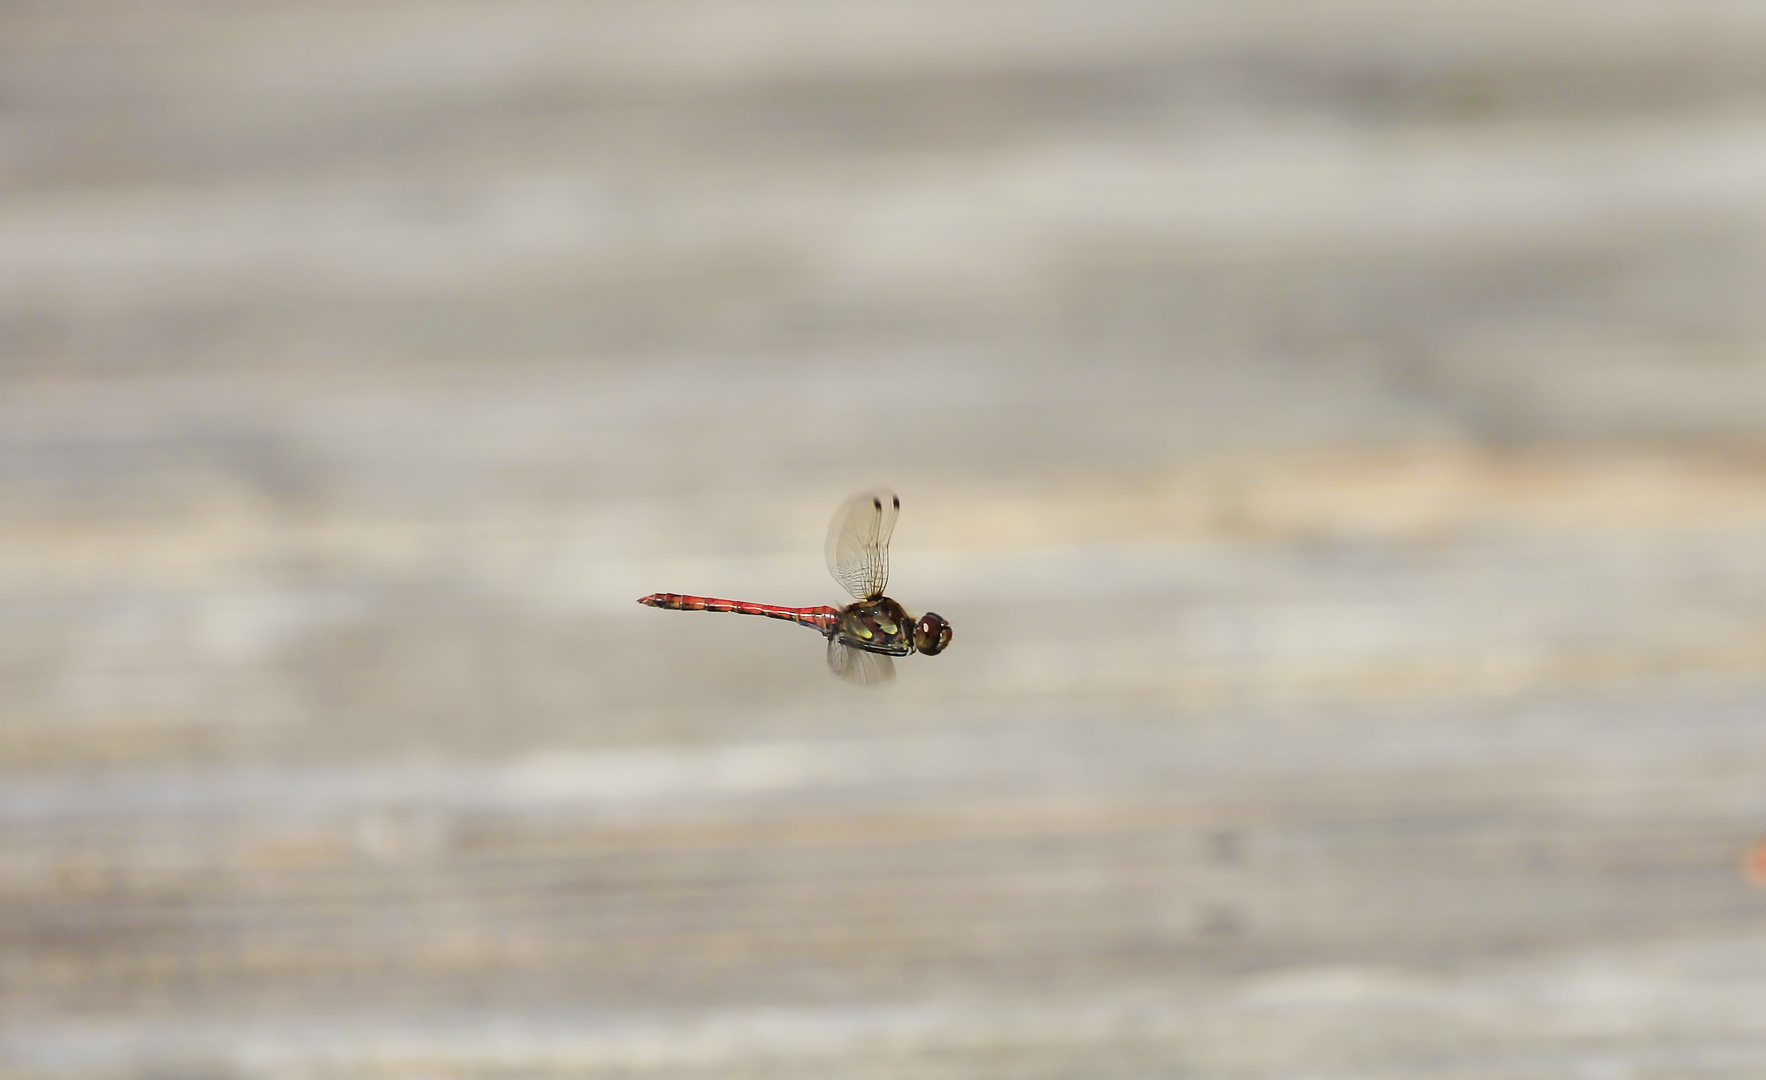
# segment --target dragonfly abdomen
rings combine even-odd
[[[824,634],[833,632],[840,610],[830,607],[816,607],[794,608],[743,601],[669,593],[658,593],[639,598],[638,603],[648,606],[672,610],[692,610],[756,615],[788,621],[813,628]]]

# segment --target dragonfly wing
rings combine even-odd
[[[894,678],[894,664],[889,656],[851,647],[836,639],[830,638],[826,657],[830,668],[840,678],[860,685],[873,685],[888,682]]]
[[[887,584],[888,574],[887,549],[899,509],[899,500],[891,491],[880,490],[861,493],[845,501],[836,512],[831,522],[825,548],[826,561],[832,575],[855,599],[866,600],[882,594]]]

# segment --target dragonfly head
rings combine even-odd
[[[949,624],[940,616],[929,611],[916,622],[913,632],[914,645],[917,651],[925,655],[936,655],[947,647],[952,637],[952,630]]]

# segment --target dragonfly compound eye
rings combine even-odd
[[[947,647],[952,637],[952,630],[949,624],[940,616],[935,613],[928,612],[919,619],[914,628],[913,636],[916,650],[925,655],[936,655]]]

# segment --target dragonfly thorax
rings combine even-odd
[[[868,651],[894,656],[906,656],[914,652],[914,621],[898,602],[883,595],[853,603],[840,611],[834,635],[851,646]]]

